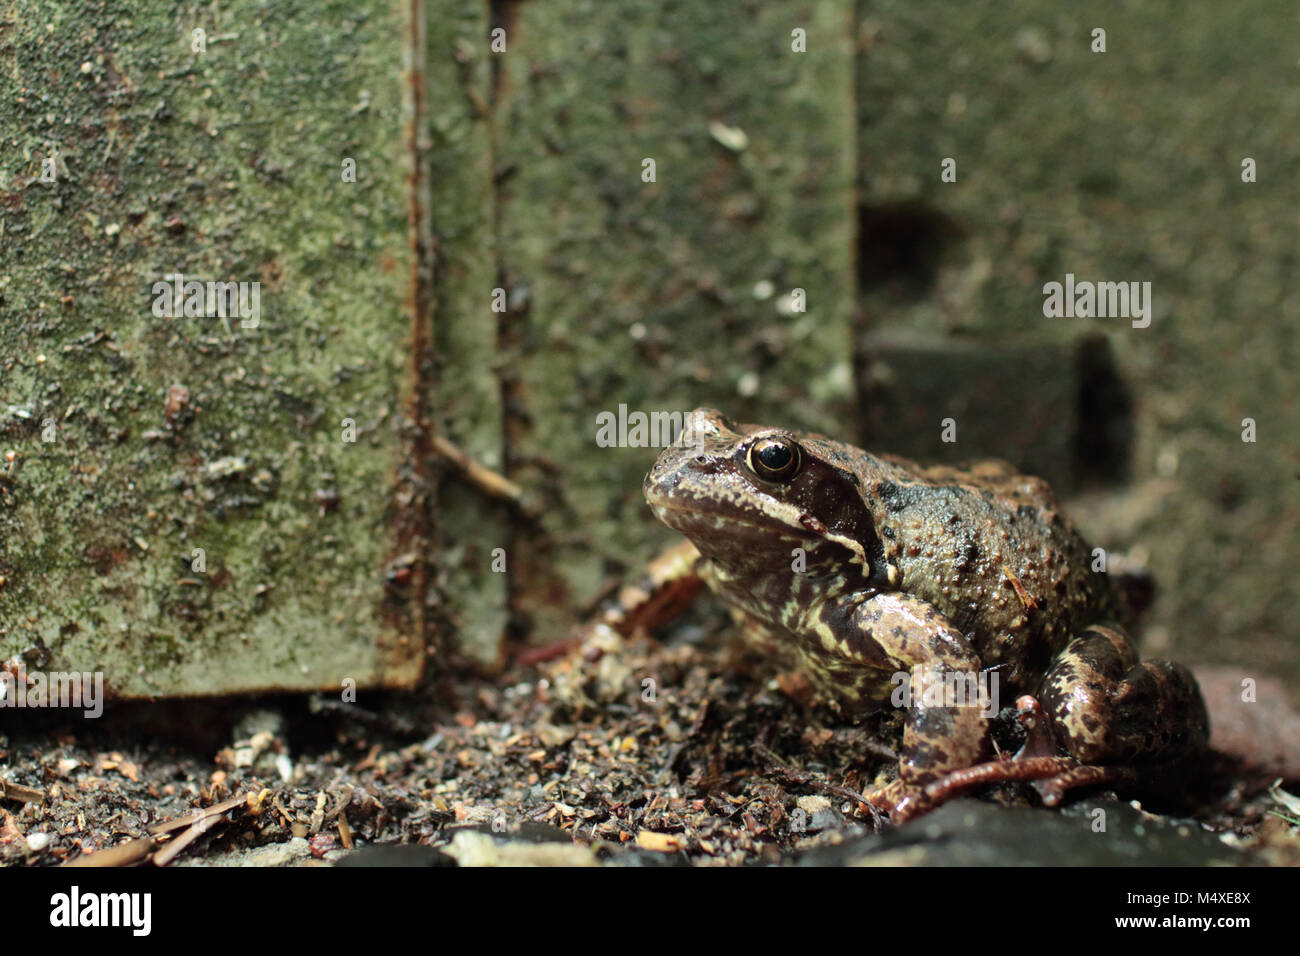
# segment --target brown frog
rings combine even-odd
[[[743,619],[745,636],[766,651],[799,668],[819,691],[840,707],[859,712],[907,706],[897,781],[867,796],[904,820],[977,783],[1034,779],[1049,805],[1076,786],[1131,780],[1138,765],[1179,761],[1205,749],[1210,731],[1205,705],[1191,672],[1174,662],[1139,661],[1127,637],[1113,621],[1117,605],[1107,575],[1092,571],[1092,553],[1060,514],[1048,484],[993,460],[965,468],[925,467],[901,458],[870,453],[823,436],[730,422],[714,409],[691,412],[681,439],[663,452],[644,481],[644,495],[658,519],[687,536],[702,554],[701,573],[709,585]],[[1018,715],[1030,733],[1019,754],[987,763],[990,722],[1001,694],[1019,693]]]

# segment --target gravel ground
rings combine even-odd
[[[1300,863],[1300,839],[1262,787],[1263,777],[1220,755],[1178,782],[1179,799],[1142,796],[1141,809],[1105,793],[1084,795],[1061,811],[1041,809],[1026,787],[990,788],[898,829],[875,817],[854,795],[893,772],[885,753],[900,733],[897,714],[849,723],[814,705],[799,680],[765,674],[737,651],[701,641],[699,626],[674,645],[598,632],[562,656],[494,683],[447,668],[417,694],[361,694],[357,703],[303,697],[112,705],[100,721],[59,721],[45,713],[8,720],[0,741],[0,778],[10,788],[0,805],[0,862],[45,866],[79,858],[83,864],[291,865],[335,862],[514,864],[993,863],[1077,862]],[[43,790],[43,798],[24,800],[25,787]],[[1014,731],[1004,730],[1003,746],[1014,746]]]

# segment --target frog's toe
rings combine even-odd
[[[1023,728],[1026,735],[1024,744],[1016,755],[1016,759],[1024,759],[1060,755],[1060,750],[1051,729],[1051,723],[1038,699],[1031,695],[1023,695],[1017,699],[1017,719]]]
[[[897,826],[934,809],[937,805],[929,802],[922,789],[908,794],[898,801],[890,811],[889,816],[891,824]]]
[[[896,825],[922,813],[929,809],[925,796],[924,788],[915,784],[909,784],[901,779],[895,779],[889,783],[872,789],[863,794],[863,802],[876,811],[883,811],[889,815],[890,822]]]
[[[872,788],[863,793],[862,801],[878,809],[888,811],[892,809],[904,795],[903,791],[905,786],[901,779],[895,779],[884,785]]]
[[[1026,756],[1018,755],[954,770],[924,785],[898,780],[864,794],[863,800],[873,807],[889,812],[890,822],[897,825],[924,814],[978,786],[1001,783],[1044,782],[1051,785],[1048,789],[1039,791],[1045,804],[1053,807],[1068,790],[1111,779],[1101,779],[1093,771],[1111,769],[1081,766],[1072,758],[1065,756]]]
[[[1033,782],[1033,786],[1040,796],[1045,806],[1052,807],[1058,806],[1068,792],[1076,789],[1105,785],[1114,787],[1134,784],[1139,777],[1133,767],[1119,765],[1113,766],[1090,764],[1075,766],[1054,776]]]
[[[1072,758],[1059,756],[1018,756],[980,764],[954,771],[927,785],[924,791],[926,800],[936,806],[976,786],[996,783],[1025,782],[1057,777],[1078,766]]]

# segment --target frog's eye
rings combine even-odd
[[[749,447],[746,458],[747,466],[760,478],[767,481],[790,481],[798,472],[801,465],[801,452],[799,446],[792,440],[780,437],[759,438]]]

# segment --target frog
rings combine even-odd
[[[687,537],[699,553],[697,573],[737,618],[744,640],[782,667],[795,669],[836,712],[852,716],[904,708],[896,775],[863,794],[863,802],[899,824],[983,783],[1030,781],[1049,806],[1079,787],[1135,783],[1146,771],[1183,765],[1207,750],[1210,718],[1192,671],[1175,661],[1140,659],[1122,621],[1116,589],[1075,527],[1066,519],[1048,482],[994,458],[965,465],[925,465],[891,454],[875,454],[820,434],[735,422],[704,406],[686,415],[678,439],[663,450],[643,481],[644,498],[656,519]],[[1014,695],[1013,716],[1024,732],[1020,750],[996,752],[992,728],[1006,695]]]

